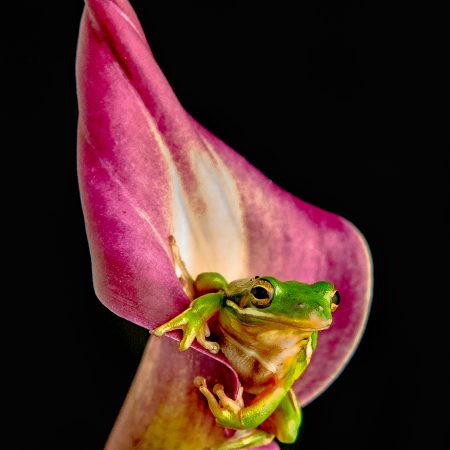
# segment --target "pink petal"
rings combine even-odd
[[[218,382],[226,384],[228,373],[224,366],[213,359],[192,350],[185,352],[179,352],[175,341],[165,338],[160,339],[151,339],[146,349],[132,385],[106,446],[104,450],[133,449],[159,449],[194,450],[215,447],[227,439],[224,429],[216,426],[213,416],[209,412],[207,405],[192,384],[192,373],[206,377],[208,384],[213,385]],[[280,448],[274,443],[257,449],[264,450],[276,450]]]
[[[358,231],[346,220],[301,201],[277,187],[231,149],[199,125],[184,111],[152,56],[141,27],[129,3],[124,0],[87,0],[80,32],[77,68],[80,115],[79,126],[79,181],[93,266],[94,285],[99,299],[115,313],[151,330],[185,308],[189,302],[181,288],[171,260],[168,240],[169,234],[176,237],[182,256],[193,276],[202,271],[219,271],[230,280],[253,275],[273,275],[283,280],[296,279],[307,282],[331,280],[341,292],[342,304],[329,331],[321,333],[318,347],[310,367],[296,386],[302,404],[309,402],[327,387],[345,366],[360,338],[367,318],[371,288],[371,264],[367,245]]]
[[[185,352],[179,352],[175,340],[164,338],[162,339],[152,339],[147,347],[140,366],[119,417],[115,424],[105,450],[138,448],[175,449],[195,450],[217,445],[226,440],[223,429],[216,426],[213,416],[207,413],[207,406],[193,385],[192,373],[206,376],[209,383],[215,383],[224,378],[224,366],[213,359],[192,350]]]

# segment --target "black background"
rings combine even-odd
[[[373,2],[309,2],[295,10],[286,1],[263,6],[257,2],[187,2],[180,4],[146,1],[132,1],[156,58],[184,107],[199,121],[285,189],[307,201],[348,218],[364,233],[372,251],[375,273],[373,306],[365,335],[350,364],[332,387],[304,409],[304,424],[298,444],[282,448],[324,449],[411,448],[421,430],[422,398],[418,386],[427,358],[420,345],[429,340],[431,311],[426,305],[436,296],[437,262],[444,251],[445,215],[448,211],[448,166],[433,135],[439,123],[429,118],[433,113],[425,99],[433,95],[431,78],[421,78],[421,67],[429,61],[420,46],[420,26],[408,28],[404,14]],[[16,364],[11,372],[25,396],[16,406],[19,429],[13,448],[66,449],[102,449],[137,366],[148,333],[112,314],[96,300],[91,283],[90,262],[76,180],[76,128],[77,112],[74,69],[77,36],[83,1],[56,2],[45,12],[38,3],[30,7],[33,16],[11,40],[10,45],[39,51],[21,51],[17,73],[40,80],[33,93],[38,95],[25,118],[20,115],[18,137],[36,157],[38,166],[27,164],[36,178],[28,192],[25,230],[30,247],[26,251],[26,281],[18,285],[18,307],[31,312],[34,327],[15,328]],[[36,135],[26,132],[38,123]],[[24,429],[31,440],[23,439]]]

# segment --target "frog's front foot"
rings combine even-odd
[[[236,429],[244,429],[241,423],[240,411],[244,408],[244,403],[242,398],[243,390],[242,385],[240,388],[236,400],[234,400],[226,395],[223,385],[219,384],[214,385],[212,393],[207,385],[205,378],[198,375],[194,380],[195,385],[206,398],[210,409],[216,419],[217,423],[225,427]]]
[[[178,316],[155,329],[152,333],[157,336],[161,336],[166,333],[180,328],[183,332],[183,337],[179,345],[179,349],[183,351],[187,350],[192,344],[195,338],[199,344],[212,353],[217,354],[220,350],[219,343],[206,340],[210,333],[208,325],[196,312],[189,308]]]

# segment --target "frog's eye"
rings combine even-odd
[[[273,297],[274,293],[274,289],[271,283],[266,280],[262,279],[258,279],[257,283],[255,285],[251,290],[251,301],[256,307],[261,308],[267,307],[271,304]]]
[[[336,291],[331,299],[331,312],[333,312],[338,308],[340,301],[340,295],[338,291]]]

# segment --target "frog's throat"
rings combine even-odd
[[[226,305],[233,309],[241,316],[245,316],[254,318],[266,322],[270,322],[285,325],[289,327],[298,329],[299,331],[306,332],[320,331],[325,330],[329,328],[331,324],[331,320],[322,327],[309,327],[299,326],[298,322],[289,320],[273,314],[269,313],[266,311],[262,311],[252,308],[240,308],[237,304],[232,301],[227,299],[226,301]]]
[[[249,361],[253,359],[260,363],[265,369],[273,374],[277,373],[277,371],[281,363],[285,361],[289,357],[291,357],[296,354],[301,350],[301,347],[291,346],[290,348],[286,348],[284,352],[277,352],[273,354],[269,354],[266,349],[260,351],[257,347],[253,347],[243,342],[235,336],[222,328],[222,332],[225,338],[225,342],[221,349],[230,360],[230,351],[234,354],[236,354],[236,350],[245,356],[245,362]],[[235,368],[240,376],[242,372],[242,368],[239,362]]]
[[[229,309],[224,310],[220,320],[221,340],[221,350],[231,363],[237,372],[241,381],[245,384],[245,390],[263,385],[275,375],[279,378],[283,378],[298,358],[301,352],[305,351],[308,357],[308,346],[311,341],[312,332],[304,331],[291,327],[287,327],[274,322],[261,322],[256,327],[250,323],[241,322],[239,317]],[[266,370],[260,370],[259,365]]]

